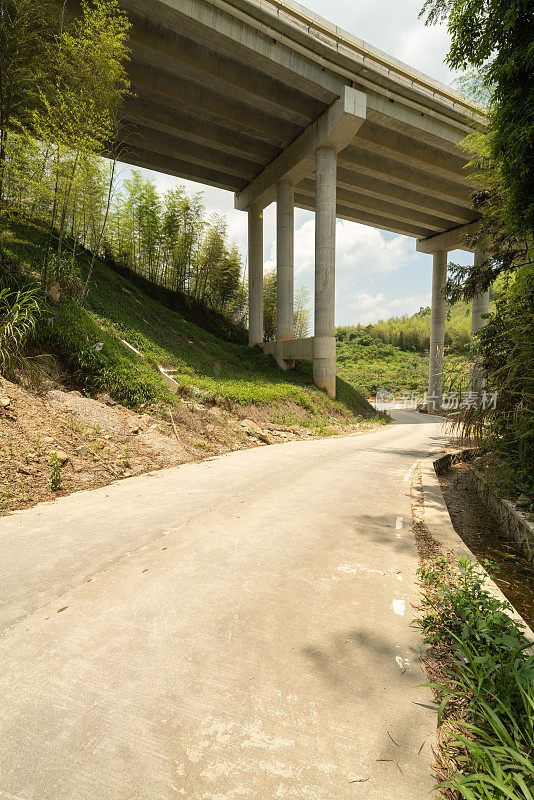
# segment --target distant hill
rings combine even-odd
[[[355,331],[366,334],[387,344],[391,344],[404,351],[426,353],[429,349],[431,312],[430,307],[424,307],[411,316],[405,315],[367,325],[346,326],[337,329],[338,333],[345,330],[348,336]],[[463,301],[447,306],[447,315],[445,339],[445,345],[456,353],[467,352],[471,338],[471,305]]]
[[[374,395],[378,389],[385,389],[396,394],[415,391],[422,393],[427,389],[431,310],[426,306],[411,316],[406,315],[367,325],[343,326],[336,329],[338,374],[346,381],[359,388],[368,396]],[[447,317],[445,337],[445,375],[444,386],[446,391],[463,391],[467,389],[469,366],[469,348],[471,340],[471,306],[464,301],[447,307]],[[490,310],[495,306],[492,301]]]

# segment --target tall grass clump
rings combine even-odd
[[[14,290],[0,287],[0,374],[8,376],[21,361],[25,345],[30,335],[36,327],[40,309],[38,298],[39,294],[37,288],[30,288]]]
[[[532,643],[525,638],[523,626],[510,616],[511,606],[491,594],[484,586],[484,578],[479,566],[468,559],[460,559],[456,565],[441,558],[435,563],[418,571],[424,587],[424,614],[416,623],[423,632],[425,642],[432,647],[424,658],[431,680],[429,684],[440,701],[438,723],[440,729],[438,763],[441,780],[437,786],[444,797],[457,800],[534,800],[534,656],[528,651]]]

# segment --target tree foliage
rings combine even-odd
[[[471,68],[463,84],[474,98],[487,100],[488,124],[484,127],[475,121],[474,131],[463,144],[469,154],[474,186],[472,196],[475,208],[482,214],[479,230],[470,239],[472,245],[484,251],[486,255],[470,269],[453,264],[447,288],[449,298],[470,298],[487,288],[498,276],[502,282],[502,289],[495,313],[477,336],[479,357],[484,366],[487,388],[499,393],[497,408],[488,410],[467,409],[461,420],[464,432],[477,431],[479,440],[497,456],[499,475],[509,475],[507,493],[534,492],[534,329],[534,5],[531,0],[427,0],[421,13],[432,23],[446,19],[452,40],[447,62],[454,68]]]
[[[276,340],[277,308],[277,282],[276,269],[265,271],[263,281],[264,317],[264,336],[267,341]],[[311,317],[311,312],[308,305],[309,301],[309,292],[304,286],[295,292],[294,299],[294,338],[305,338],[310,335]]]
[[[382,388],[396,395],[414,391],[422,395],[428,385],[428,360],[430,329],[430,308],[423,308],[412,316],[395,317],[369,325],[345,326],[336,328],[336,345],[338,374],[370,395]],[[444,392],[461,392],[467,389],[468,379],[468,356],[470,336],[470,309],[467,303],[461,303],[447,309],[447,323],[445,339]]]
[[[454,69],[474,68],[488,93],[492,112],[487,145],[488,157],[499,165],[499,170],[507,195],[505,199],[507,221],[518,235],[531,234],[534,227],[534,5],[531,0],[426,0],[421,12],[430,24],[446,20],[451,38],[451,45],[446,61]]]
[[[82,181],[86,176],[88,194],[95,188],[91,184],[95,171],[92,161],[96,155],[107,151],[117,128],[122,101],[129,88],[125,65],[128,54],[127,40],[130,24],[116,0],[82,0],[80,17],[66,19],[64,5],[46,0],[0,0],[0,42],[2,46],[0,92],[0,257],[2,242],[9,238],[9,220],[17,215],[29,198],[33,213],[47,207],[50,226],[50,244],[55,237],[56,251],[52,258],[49,246],[43,254],[42,279],[46,291],[52,282],[62,281],[64,271],[63,244],[70,209],[77,204]]]
[[[56,5],[50,0],[0,0],[0,130],[4,138],[9,130],[19,130],[30,125],[35,111],[41,108],[42,93],[48,90],[53,80],[53,44],[59,28],[59,19]]]
[[[207,219],[201,195],[188,196],[182,187],[170,190],[161,197],[152,182],[134,171],[132,177],[124,182],[120,192],[114,198],[105,231],[104,244],[107,254],[114,260],[131,268],[152,282],[187,295],[208,307],[238,319],[244,317],[246,298],[242,277],[242,263],[240,254],[235,244],[228,241],[225,219],[216,215]]]
[[[484,417],[486,439],[493,449],[502,455],[510,466],[511,475],[507,480],[534,496],[534,264],[530,263],[515,272],[497,304],[497,312],[480,332],[480,349],[483,366],[491,389],[499,391],[499,401],[497,407]]]
[[[355,339],[366,335],[407,352],[415,352],[428,355],[430,344],[430,332],[431,312],[430,307],[423,307],[412,316],[404,315],[383,320],[368,325],[346,326],[337,329],[338,338],[342,332],[344,338]],[[471,341],[471,311],[470,304],[461,301],[453,304],[447,304],[446,316],[445,343],[446,348],[457,353],[468,353]],[[493,293],[492,299],[496,297],[498,293]]]

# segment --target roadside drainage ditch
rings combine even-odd
[[[479,560],[488,559],[497,564],[500,570],[497,575],[492,575],[494,581],[530,627],[534,629],[534,564],[521,554],[515,541],[507,537],[497,519],[493,517],[472,488],[468,479],[468,463],[457,462],[438,476],[454,529],[468,547]]]

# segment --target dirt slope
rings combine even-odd
[[[76,491],[98,487],[119,479],[233,450],[302,438],[312,438],[313,434],[305,427],[275,425],[268,421],[272,408],[236,407],[231,411],[218,406],[182,400],[176,408],[164,416],[152,410],[138,413],[117,404],[108,395],[101,395],[96,399],[85,397],[79,392],[45,386],[37,394],[0,377],[0,515]],[[53,489],[53,465],[59,463],[59,488]],[[349,429],[338,425],[337,433],[354,432],[359,429],[352,424]],[[360,430],[370,429],[367,423]]]

